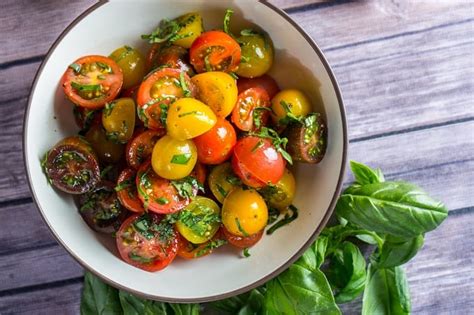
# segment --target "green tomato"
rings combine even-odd
[[[210,173],[208,178],[208,182],[210,189],[217,200],[221,203],[223,203],[226,196],[235,188],[240,186],[240,180],[236,176],[232,170],[232,165],[228,162],[219,165],[213,168]]]
[[[102,123],[109,139],[121,143],[126,143],[133,135],[135,124],[135,118],[136,108],[135,103],[132,98],[121,98],[109,103],[107,103],[102,113]]]
[[[145,59],[139,51],[131,47],[127,46],[123,46],[115,50],[109,57],[115,61],[122,70],[123,74],[123,88],[126,89],[138,85],[142,80],[145,75],[146,67],[145,63]]]
[[[238,37],[238,41],[241,45],[242,60],[236,73],[240,76],[248,78],[252,78],[261,76],[267,72],[272,66],[274,57],[274,50],[272,41],[267,35],[263,35],[252,31],[242,31],[242,36]]]
[[[210,240],[218,231],[220,224],[220,208],[214,201],[208,198],[198,196],[185,208],[184,208],[180,214],[180,218],[176,223],[176,227],[179,232],[185,239],[194,244],[201,244]]]
[[[174,180],[183,178],[189,175],[192,171],[197,161],[197,150],[195,144],[190,140],[177,140],[168,135],[166,135],[157,141],[153,149],[152,156],[152,160],[151,160],[153,169],[158,175],[166,179]]]

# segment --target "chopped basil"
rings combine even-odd
[[[214,249],[218,248],[226,244],[227,244],[227,240],[219,239],[215,239],[217,240],[212,240],[207,243],[203,248],[196,252],[194,256],[196,257],[200,257],[208,253]]]
[[[195,178],[191,176],[188,176],[184,178],[179,180],[172,180],[171,183],[175,188],[178,192],[179,196],[186,199],[187,198],[191,198],[195,196],[194,190],[199,190],[203,192],[204,192],[204,188],[202,184]]]
[[[229,194],[228,193],[221,185],[217,184],[216,183],[216,187],[220,194],[224,197],[225,197]]]
[[[104,116],[106,117],[110,116],[116,104],[116,102],[109,102],[111,103],[106,103],[104,108],[103,111]]]
[[[46,177],[49,184],[52,184],[52,181],[50,177],[49,176],[47,166],[47,161],[49,153],[49,151],[47,151],[44,155],[42,159],[41,158],[40,163],[42,170]]]
[[[151,34],[147,34],[141,35],[141,39],[147,39],[150,44],[157,43],[162,43],[168,41],[174,41],[184,37],[180,36],[177,36],[177,34],[183,27],[175,20],[163,19],[157,29],[154,30]]]
[[[267,225],[270,225],[277,221],[278,218],[280,214],[279,210],[275,208],[271,207],[269,207],[268,210],[268,218]]]
[[[253,153],[260,148],[263,147],[264,143],[262,139],[261,138],[251,150],[251,153]]]
[[[241,63],[248,63],[250,60],[250,58],[246,56],[242,55],[241,56]]]
[[[192,155],[191,153],[183,153],[185,154],[173,155],[173,156],[170,162],[170,163],[175,164],[186,165],[189,161],[191,159]]]
[[[148,264],[153,262],[154,260],[154,258],[149,258],[143,257],[132,252],[130,252],[129,255],[128,255],[131,260],[139,262],[144,264]]]
[[[226,181],[231,184],[236,186],[240,186],[242,185],[242,181],[236,176],[232,175],[230,175],[226,177]]]
[[[105,80],[106,78],[106,76],[102,74],[98,75],[97,78],[101,80]]]
[[[243,228],[240,223],[239,219],[237,218],[235,218],[236,223],[239,230],[243,235],[243,236],[247,237],[251,235],[247,233]]]
[[[298,117],[294,115],[291,111],[292,104],[289,103],[283,100],[280,103],[286,113],[286,116],[280,119],[279,122],[282,125],[287,125],[293,122],[301,123],[302,119],[302,117]]]
[[[191,210],[195,210],[197,207],[197,211],[192,211],[186,209],[180,212],[179,219],[184,225],[190,229],[197,235],[202,236],[206,236],[211,228],[213,224],[219,223],[221,222],[219,214],[215,213],[212,208],[203,206],[204,205],[199,205]]]
[[[234,12],[232,9],[226,9],[225,15],[224,17],[223,28],[224,32],[230,35],[231,35],[230,30],[230,21],[232,16]]]
[[[76,74],[79,74],[81,71],[81,65],[80,65],[76,63],[73,63],[69,65],[69,68],[73,69]]]
[[[162,103],[162,104],[159,105],[161,110],[160,113],[160,122],[164,125],[162,126],[166,126],[167,120],[168,111],[168,107],[167,105]]]
[[[184,96],[186,97],[190,97],[192,93],[191,92],[187,85],[184,71],[183,70],[180,74],[180,83],[182,90],[183,88]]]
[[[159,197],[161,198],[157,198],[156,201],[157,203],[161,205],[165,205],[169,203],[169,200],[168,199],[164,197]]]
[[[234,72],[229,72],[228,74],[236,80],[240,79],[239,78],[238,75]]]
[[[212,71],[212,67],[210,63],[210,59],[209,61],[210,55],[208,54],[204,57],[205,67],[207,72],[211,72]]]
[[[202,112],[196,111],[189,111],[191,112],[187,112],[179,114],[178,117],[181,117],[179,118],[184,117],[190,115],[202,115]]]
[[[112,73],[112,69],[109,65],[102,62],[96,62],[97,66],[101,68],[101,70],[107,73]]]
[[[244,29],[242,30],[241,30],[240,34],[243,36],[249,36],[258,35],[260,34],[256,31],[252,29]]]
[[[291,166],[293,164],[291,156],[285,151],[287,143],[288,143],[288,139],[284,137],[281,138],[278,133],[274,130],[270,128],[266,127],[262,127],[258,132],[251,132],[248,134],[255,136],[263,138],[269,139],[272,141],[273,145],[275,148],[282,156]]]
[[[132,186],[132,183],[130,179],[123,181],[120,183],[115,187],[115,191],[118,192],[123,190]]]
[[[132,53],[133,49],[132,47],[125,45],[124,48],[125,50],[115,59],[113,60],[117,63],[118,63],[125,58],[130,54]]]
[[[249,257],[252,255],[249,253],[249,248],[245,248],[244,247],[243,252],[244,257],[248,258]]]
[[[278,229],[285,225],[289,224],[290,223],[295,220],[298,216],[298,210],[295,206],[291,205],[287,208],[293,213],[291,215],[287,212],[283,218],[268,229],[266,233],[270,235]]]
[[[100,173],[100,177],[103,178],[112,170],[114,166],[113,165],[109,165],[103,169]]]
[[[97,91],[101,91],[102,87],[100,84],[86,85],[77,83],[73,81],[71,83],[71,87],[76,90],[78,91],[93,92]]]

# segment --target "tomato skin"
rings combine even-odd
[[[135,118],[136,108],[134,100],[131,98],[119,98],[110,103],[107,104],[102,113],[102,124],[109,139],[115,142],[124,144],[132,137],[135,126]]]
[[[248,189],[236,188],[230,192],[224,201],[221,213],[222,223],[227,230],[234,235],[247,237],[257,233],[264,229],[268,220],[268,209],[264,200],[258,192],[252,189]]]
[[[222,31],[208,31],[201,34],[193,43],[190,49],[190,56],[191,64],[195,67],[196,72],[201,73],[207,71],[215,71],[232,72],[238,69],[241,57],[241,49],[239,44],[229,35]],[[207,66],[206,64],[205,59],[209,60]]]
[[[138,50],[128,46],[124,46],[116,49],[109,57],[116,62],[118,66],[122,69],[123,77],[123,88],[127,89],[136,85],[141,82],[145,74],[145,59],[142,55]]]
[[[167,214],[176,212],[183,209],[185,207],[190,203],[190,199],[180,197],[176,188],[172,185],[170,181],[159,176],[154,172],[151,166],[151,161],[149,160],[140,167],[137,173],[136,182],[139,199],[143,202],[145,210],[149,210],[159,214]],[[160,202],[160,198],[164,198],[162,202]]]
[[[248,136],[239,140],[234,148],[232,165],[233,164],[234,171],[239,177],[245,175],[241,178],[244,183],[248,182],[247,173],[264,183],[270,183],[275,184],[282,178],[285,169],[286,163],[282,156],[275,148],[270,140],[261,138],[254,136]]]
[[[152,166],[155,173],[164,178],[172,180],[184,178],[191,173],[197,161],[197,151],[194,143],[190,140],[185,140],[183,141],[175,139],[168,135],[166,135],[157,141],[153,149],[152,158]]]
[[[190,175],[190,176],[195,177],[203,186],[205,183],[207,175],[207,171],[206,167],[202,164],[198,162],[197,162],[193,170]]]
[[[137,109],[139,118],[142,120],[147,128],[155,130],[160,130],[165,128],[164,122],[161,116],[162,112],[162,107],[166,108],[175,101],[180,98],[185,97],[185,90],[181,86],[180,81],[181,71],[177,69],[167,68],[158,69],[147,76],[139,87],[137,98]],[[190,93],[189,97],[194,97],[196,94],[195,86],[191,81],[188,75],[183,73],[184,79],[188,88]]]
[[[236,73],[240,76],[251,78],[260,76],[264,74],[272,67],[274,56],[274,51],[273,44],[269,36],[265,34],[254,33],[252,34],[246,34],[239,37],[237,42],[241,45],[242,55],[246,61],[241,63]]]
[[[117,163],[123,159],[124,154],[124,145],[120,144],[108,139],[106,132],[101,125],[93,125],[84,136],[85,138],[90,144],[98,156],[100,161],[108,164],[112,164]]]
[[[276,95],[272,99],[272,117],[274,122],[277,123],[286,116],[287,112],[286,108],[281,104],[285,101],[291,113],[297,117],[305,116],[311,112],[311,103],[307,96],[301,91],[294,89],[286,89],[281,91]]]
[[[135,184],[136,178],[136,170],[130,168],[126,168],[121,172],[117,181],[117,187],[126,184],[130,185],[129,187],[125,187],[117,191],[117,196],[120,202],[124,207],[133,212],[141,213],[145,211],[143,205],[141,201],[138,197],[137,189]]]
[[[178,17],[174,20],[181,26],[180,30],[177,33],[177,35],[186,35],[191,34],[193,35],[174,41],[174,44],[185,48],[189,49],[195,40],[203,31],[203,22],[200,13],[196,12],[191,12]]]
[[[270,99],[266,91],[260,87],[254,87],[249,89],[248,89],[239,94],[237,102],[233,110],[232,117],[232,121],[240,130],[245,131],[257,130],[266,125],[270,115],[270,111],[263,108],[270,109],[271,104]],[[259,117],[260,126],[256,125],[255,121],[255,117]]]
[[[181,98],[169,106],[166,125],[167,127],[167,133],[172,137],[179,140],[185,140],[194,138],[210,130],[216,124],[216,116],[210,107],[198,100],[190,98]]]
[[[239,187],[238,183],[236,184],[233,180],[229,180],[229,178],[235,179],[234,171],[233,173],[232,168],[230,163],[226,162],[218,165],[213,168],[210,173],[208,180],[208,185],[215,198],[222,204],[226,196],[235,188]]]
[[[233,147],[235,146],[237,139],[235,130],[231,124],[226,120],[222,118],[217,118],[217,121],[213,128],[205,133],[193,139],[193,140],[196,145],[198,155],[198,159],[201,163],[213,165],[222,163],[231,157]]]
[[[128,165],[136,170],[142,165],[142,163],[151,157],[154,146],[160,137],[164,135],[164,131],[147,130],[136,134],[127,144],[125,152],[126,152],[126,160]]]
[[[195,85],[197,89],[197,95],[199,99],[213,110],[216,116],[224,118],[228,116],[232,111],[237,100],[238,94],[237,86],[234,78],[228,74],[224,72],[212,71],[214,72],[207,72],[196,75],[192,79],[192,81]]]
[[[53,185],[60,190],[72,194],[82,194],[91,190],[96,186],[100,179],[100,172],[98,160],[96,155],[89,144],[81,138],[77,137],[67,137],[56,144],[46,155],[43,167],[45,172]],[[67,178],[71,178],[71,183],[68,182]]]
[[[272,99],[280,90],[280,89],[276,81],[269,75],[265,74],[265,75],[259,77],[251,78],[239,78],[237,81],[238,92],[239,94],[246,90],[250,88],[256,87],[260,87],[265,89],[270,99]]]
[[[248,237],[240,236],[235,235],[230,232],[229,232],[223,225],[221,229],[225,237],[228,242],[229,243],[234,246],[241,249],[248,248],[253,246],[260,241],[263,235],[264,231],[263,229],[259,232],[249,236]]]
[[[260,191],[266,200],[269,205],[277,209],[281,210],[285,209],[292,204],[295,195],[296,187],[296,182],[294,177],[292,173],[286,168],[282,177],[273,187],[265,188],[261,191]]]
[[[222,226],[210,241],[202,244],[193,244],[188,241],[182,236],[178,234],[178,251],[177,255],[182,258],[187,260],[196,259],[206,256],[212,253],[214,249],[206,249],[207,245],[212,241],[222,240],[226,240],[226,239],[222,231]]]
[[[121,68],[111,59],[105,56],[93,55],[81,57],[72,63],[82,67],[85,65],[93,64],[98,62],[106,65],[110,67],[112,73],[103,74],[106,78],[100,81],[96,75],[91,76],[78,74],[69,66],[62,77],[61,82],[66,97],[75,104],[90,109],[100,109],[107,103],[113,100],[120,92],[123,82],[123,76]],[[100,84],[105,92],[105,94],[95,98],[87,99],[81,96],[72,86],[72,82],[84,84]]]
[[[235,173],[244,184],[253,188],[262,188],[266,186],[267,186],[267,184],[257,178],[242,165],[235,156],[234,156],[231,161],[232,169],[234,173]]]
[[[178,69],[185,72],[191,76],[195,73],[191,65],[187,62],[188,58],[188,51],[184,48],[179,46],[173,45],[165,45],[156,43],[152,45],[147,57],[147,65],[148,71],[152,71],[157,68],[164,65],[168,65],[168,67]]]
[[[163,244],[163,242],[159,240],[159,235],[155,234],[152,239],[145,238],[133,225],[136,221],[141,219],[143,215],[136,214],[129,217],[122,225],[116,235],[116,243],[120,256],[126,263],[146,271],[153,272],[161,270],[168,266],[175,259],[178,249],[178,243],[177,234],[175,231],[173,236],[168,243]],[[138,261],[131,258],[131,254],[137,255],[138,252],[140,255],[153,255],[154,253],[156,259],[148,263]],[[150,222],[159,223],[161,219],[158,215],[152,214],[143,214],[149,217]]]

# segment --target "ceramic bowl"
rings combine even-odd
[[[341,188],[346,161],[347,139],[345,116],[340,92],[333,74],[321,51],[310,37],[282,11],[263,1],[235,0],[215,1],[199,0],[147,1],[102,1],[85,12],[66,29],[50,50],[35,79],[24,120],[24,155],[29,182],[36,203],[44,220],[56,238],[82,266],[113,286],[147,298],[172,302],[200,302],[221,299],[241,293],[262,284],[276,276],[296,260],[315,239],[330,217]],[[58,82],[69,64],[83,55],[94,54],[108,55],[116,48],[126,44],[137,47],[146,52],[146,44],[139,35],[150,33],[162,18],[172,18],[191,11],[201,12],[206,29],[221,28],[225,8],[232,8],[235,12],[232,22],[232,29],[236,30],[255,25],[269,33],[274,43],[276,53],[274,65],[270,72],[282,88],[299,88],[309,95],[315,109],[324,113],[329,129],[328,149],[324,160],[318,165],[295,165],[294,170],[297,180],[297,193],[294,203],[300,210],[298,219],[270,236],[265,236],[251,251],[250,258],[241,258],[240,253],[229,246],[201,259],[190,261],[177,259],[165,270],[155,273],[149,273],[128,265],[119,258],[112,239],[93,232],[81,218],[71,196],[59,192],[48,185],[40,166],[40,160],[47,150],[64,137],[78,133],[72,114],[72,106],[65,98]]]

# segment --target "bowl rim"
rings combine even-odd
[[[293,26],[304,38],[318,56],[328,74],[333,85],[338,102],[342,125],[343,137],[342,160],[337,185],[330,203],[321,221],[313,233],[299,250],[285,263],[278,268],[267,275],[250,284],[231,291],[220,294],[202,298],[170,298],[151,295],[131,289],[118,283],[108,278],[97,272],[71,250],[68,246],[53,230],[40,205],[39,201],[32,183],[31,175],[27,160],[27,134],[29,117],[33,93],[45,66],[55,49],[67,34],[81,21],[94,11],[103,5],[109,2],[108,0],[100,0],[96,4],[92,5],[71,22],[60,34],[49,49],[35,75],[30,91],[26,108],[24,112],[22,135],[23,161],[26,172],[28,186],[33,197],[33,201],[40,214],[42,219],[55,239],[85,270],[90,272],[106,283],[118,289],[126,291],[143,298],[159,301],[173,303],[200,303],[220,300],[244,293],[264,284],[277,276],[285,270],[297,260],[309,247],[314,242],[321,231],[326,225],[334,211],[339,196],[342,189],[347,162],[348,146],[348,139],[346,113],[342,96],[337,80],[327,60],[322,51],[316,43],[306,31],[293,20],[286,12],[265,0],[258,0],[258,2],[264,5],[278,14]]]

